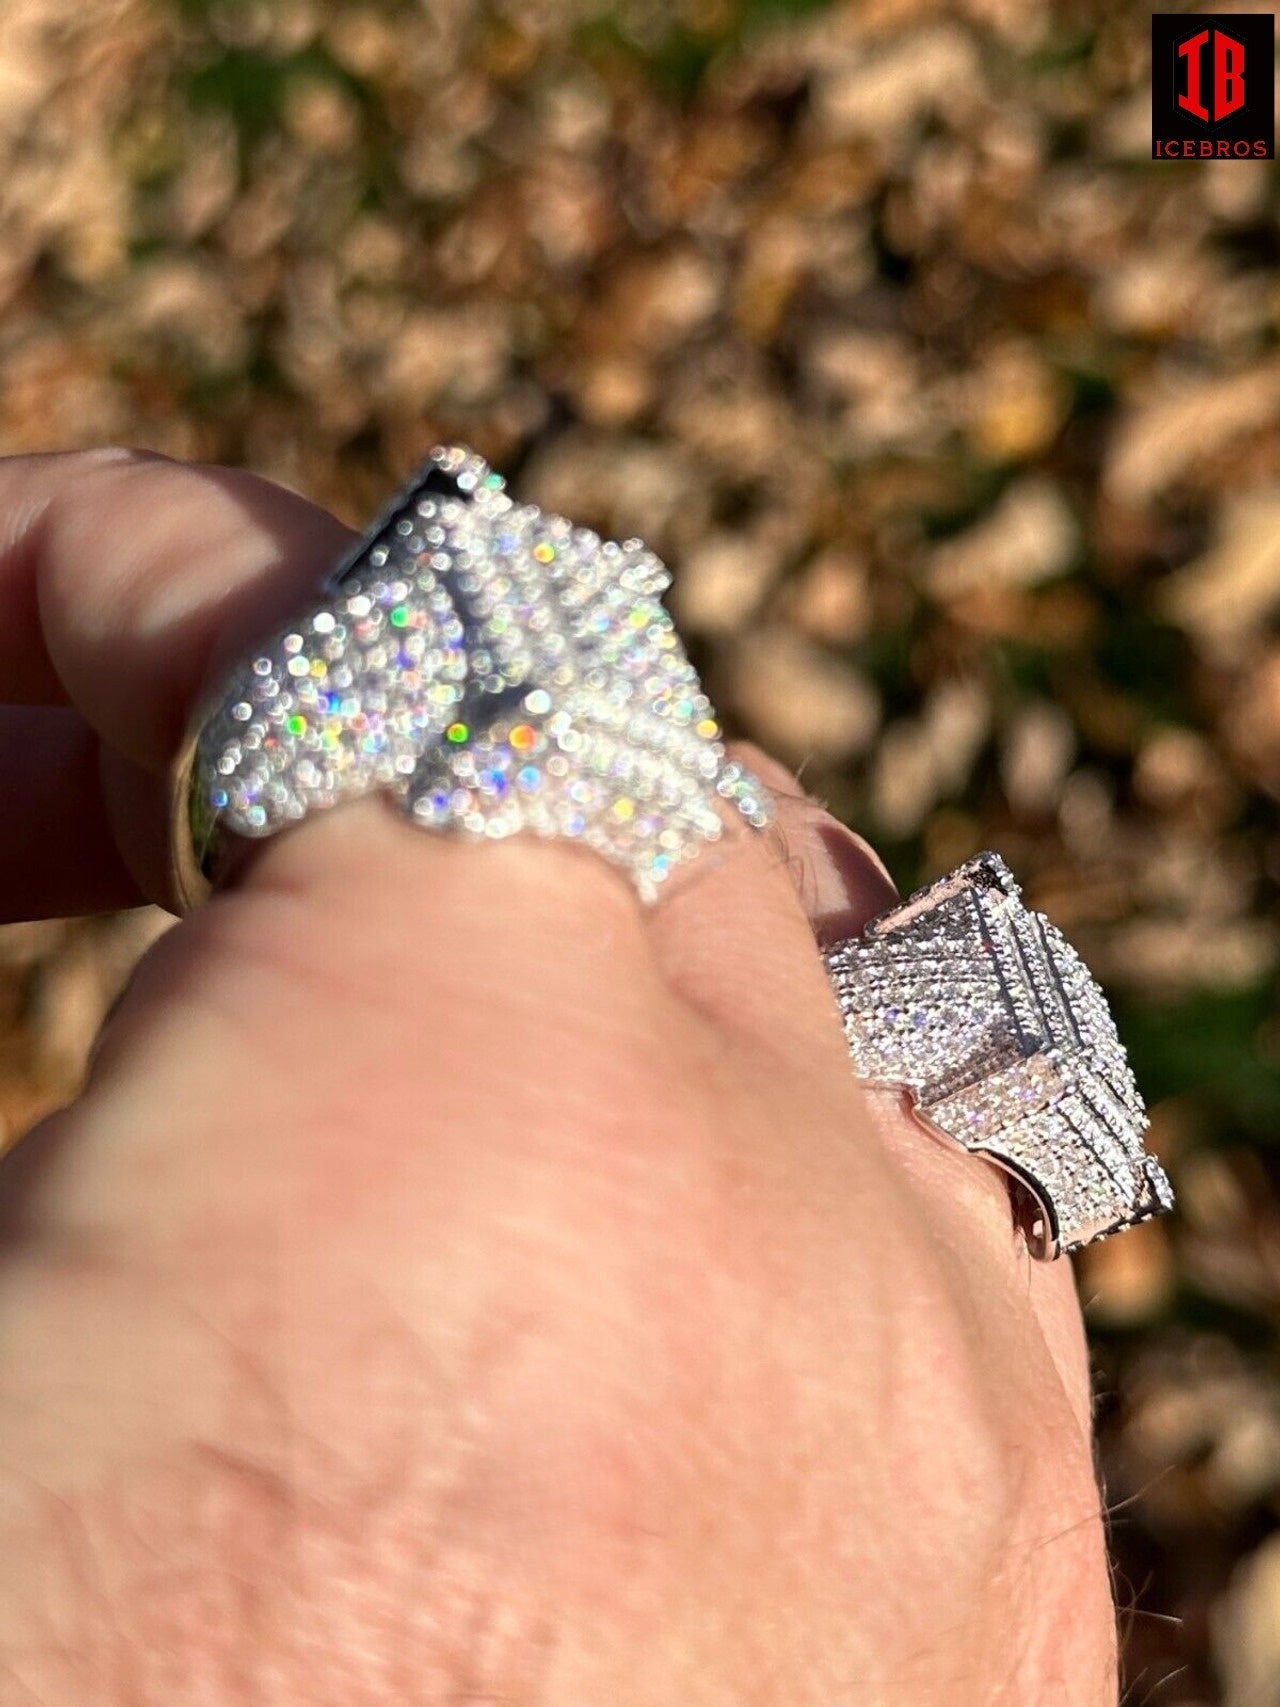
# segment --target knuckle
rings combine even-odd
[[[162,453],[148,448],[120,443],[115,443],[67,454],[81,461],[88,470],[92,470],[123,465],[137,465],[173,461]]]

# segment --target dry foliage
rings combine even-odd
[[[1147,8],[1092,0],[872,0],[845,6],[768,0],[421,0],[109,0],[6,0],[0,36],[0,444],[9,452],[116,440],[255,467],[360,520],[435,438],[461,436],[517,477],[520,491],[615,532],[639,531],[678,568],[675,604],[719,705],[882,846],[904,885],[994,843],[1109,982],[1155,1113],[1155,1139],[1182,1192],[1182,1217],[1102,1247],[1081,1265],[1098,1347],[1103,1449],[1128,1626],[1129,1700],[1167,1707],[1280,1704],[1280,1402],[1275,1331],[1280,1318],[1280,1045],[1272,900],[1280,866],[1280,320],[1274,167],[1264,162],[1151,163],[1147,139]],[[0,1118],[13,1133],[71,1089],[105,1003],[161,920],[149,915],[0,932]]]

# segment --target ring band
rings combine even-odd
[[[1102,991],[1055,925],[1023,904],[1018,886],[1000,856],[986,852],[867,924],[862,934],[823,951],[856,1074],[866,1082],[906,1089],[920,1118],[935,1132],[1002,1166],[1030,1196],[1024,1227],[1033,1255],[1048,1260],[1172,1207],[1172,1191],[1162,1168],[1143,1146],[1146,1112]]]
[[[438,447],[327,578],[321,598],[231,674],[200,712],[174,772],[173,884],[185,909],[202,900],[245,842],[270,836],[316,811],[374,790],[387,794],[417,825],[490,841],[523,831],[581,841],[626,870],[644,901],[653,902],[670,871],[722,834],[726,807],[760,829],[773,814],[766,789],[726,754],[718,721],[660,598],[671,577],[639,539],[615,542],[508,495],[503,478],[464,446]]]

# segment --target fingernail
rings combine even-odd
[[[826,812],[819,812],[810,830],[813,849],[812,901],[808,909],[815,925],[846,935],[860,931],[869,919],[897,902],[898,891],[878,854],[863,838]]]

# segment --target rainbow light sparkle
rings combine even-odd
[[[222,834],[269,835],[313,811],[376,788],[423,826],[492,841],[522,830],[580,840],[627,870],[646,902],[666,875],[737,817],[758,828],[772,815],[767,793],[725,754],[719,724],[660,599],[670,576],[640,540],[612,541],[509,496],[501,477],[461,447],[443,447],[384,512],[314,606],[269,640],[229,679],[225,700],[205,725],[197,744],[197,777]]]

